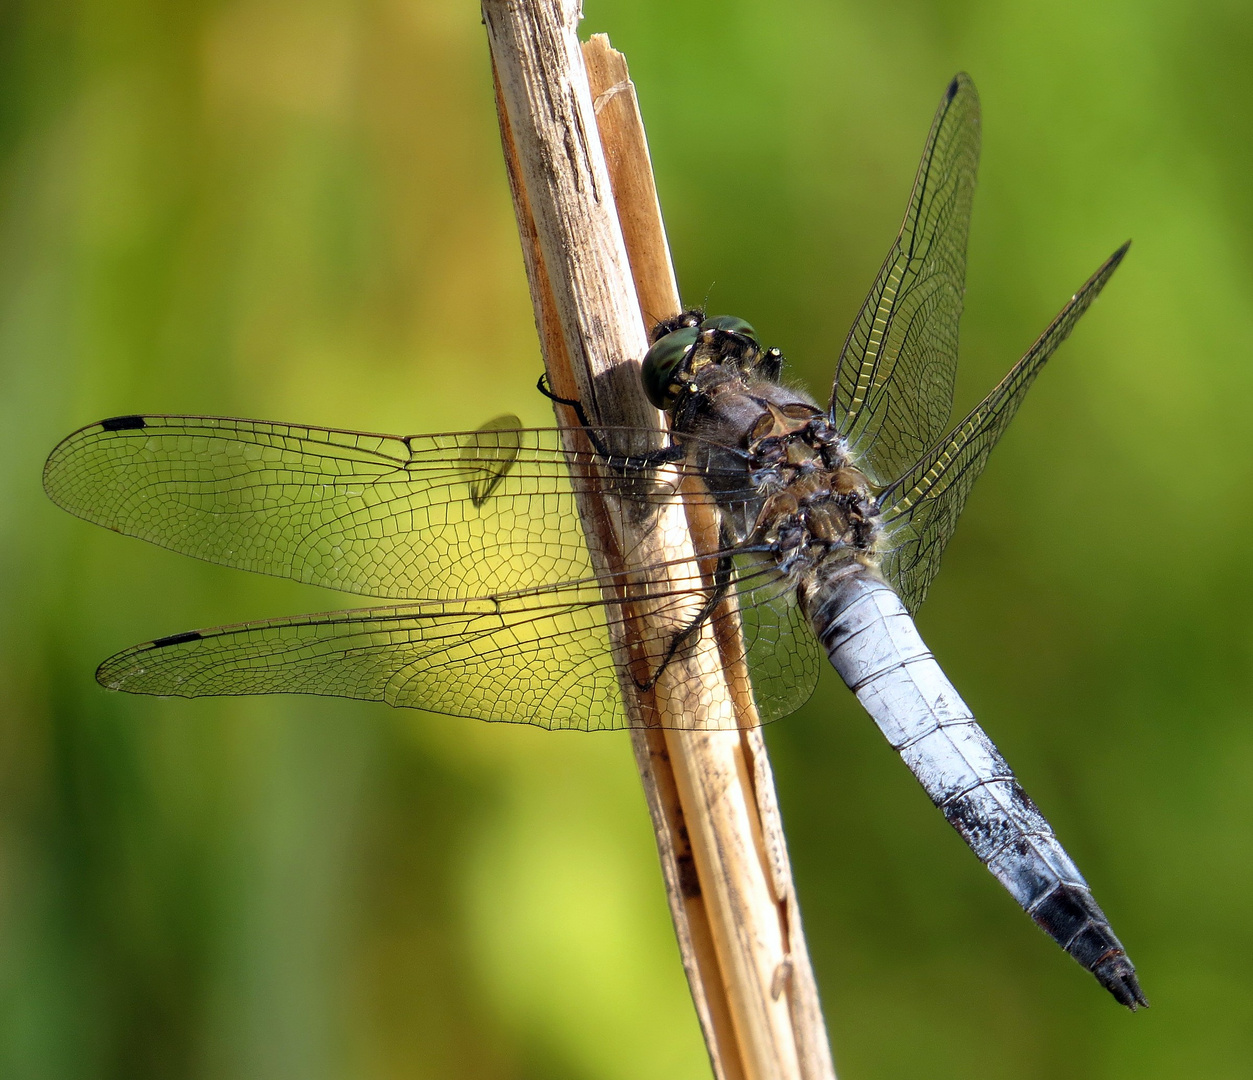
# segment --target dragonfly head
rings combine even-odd
[[[719,363],[725,355],[740,355],[749,350],[755,351],[759,349],[755,329],[746,321],[733,316],[704,317],[702,312],[692,311],[660,324],[654,330],[654,342],[645,356],[641,370],[641,377],[646,394],[655,407],[666,410],[673,406],[685,382],[691,375],[698,358]]]

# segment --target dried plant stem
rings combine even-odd
[[[559,395],[578,398],[595,422],[660,428],[660,415],[642,397],[637,363],[647,349],[645,320],[674,314],[680,307],[635,97],[623,59],[600,37],[579,49],[575,0],[482,0],[497,81],[498,111],[534,307],[550,381]],[[719,648],[694,650],[695,659],[674,661],[653,690],[641,692],[628,676],[622,680],[628,716],[640,717],[643,701],[666,717],[670,680],[704,689],[697,713],[736,718],[739,730],[693,731],[691,711],[664,728],[634,731],[635,751],[651,813],[682,958],[716,1076],[730,1080],[835,1080],[791,878],[771,774],[751,700],[735,698],[729,687],[736,685],[710,657],[739,657],[735,642],[714,639],[714,625],[734,628],[732,619],[718,619],[704,631]],[[695,547],[657,546],[676,531],[659,527],[642,536],[613,535],[590,495],[579,509],[599,551],[631,552],[628,563],[683,560],[708,546],[713,523],[693,508],[687,511]],[[634,644],[629,619],[613,645],[623,671]]]

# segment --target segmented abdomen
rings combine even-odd
[[[834,666],[942,812],[979,858],[1033,919],[1121,1002],[1131,1008],[1146,1004],[1132,965],[1077,868],[1058,841],[1049,823],[1030,799],[927,648],[903,603],[890,587],[867,571],[859,569],[832,577],[826,585],[801,592],[809,619]]]

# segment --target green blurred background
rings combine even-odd
[[[626,737],[542,733],[326,700],[153,701],[105,693],[91,679],[97,661],[129,643],[188,628],[351,603],[313,589],[200,564],[72,520],[41,495],[41,461],[60,436],[97,417],[133,411],[212,412],[396,432],[466,428],[507,409],[541,425],[552,415],[532,388],[540,363],[497,137],[484,35],[472,0],[11,0],[0,8],[0,407],[7,438],[0,484],[0,1076],[16,1078],[674,1078],[707,1076]],[[1140,969],[1153,1009],[1130,1017],[1034,927],[964,849],[833,674],[805,710],[769,730],[803,908],[842,1078],[1247,1077],[1253,1065],[1251,525],[1253,521],[1253,10],[1240,0],[818,3],[587,0],[585,31],[608,31],[633,65],[685,296],[749,318],[823,397],[840,340],[897,227],[932,110],[952,73],[969,69],[984,97],[984,158],[973,226],[959,408],[981,397],[1106,254],[1131,235],[1132,255],[1038,385],[979,484],[920,622],[930,644],[1081,864]]]

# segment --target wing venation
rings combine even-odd
[[[454,599],[588,578],[593,573],[573,494],[584,487],[630,494],[616,500],[612,513],[629,513],[637,523],[650,504],[674,498],[674,483],[628,459],[606,462],[593,455],[565,451],[558,430],[518,428],[514,417],[500,417],[474,432],[402,437],[228,418],[168,416],[120,417],[86,427],[63,441],[48,459],[43,480],[49,496],[65,509],[95,523],[207,561],[382,599]]]
[[[920,606],[939,567],[940,557],[953,532],[973,484],[982,471],[990,453],[1009,424],[1038,373],[1107,283],[1130,247],[1129,241],[1112,254],[1062,309],[1041,336],[999,384],[943,439],[938,442],[894,483],[881,493],[882,518],[888,537],[882,568],[912,613]]]
[[[515,594],[406,604],[283,618],[170,635],[126,650],[103,662],[96,676],[103,686],[134,693],[188,697],[277,693],[300,693],[346,697],[497,722],[527,723],[546,728],[601,730],[628,726],[612,652],[615,639],[629,641],[631,677],[644,684],[654,680],[672,641],[706,600],[707,588],[696,564],[668,565],[665,588],[655,580],[623,579],[616,599],[594,581]],[[762,719],[767,722],[795,709],[809,697],[817,676],[817,648],[811,637],[795,650],[786,639],[799,629],[795,606],[776,576],[749,569],[734,580],[739,597],[753,607],[740,640],[755,679],[733,687],[735,693],[756,693]],[[686,680],[678,670],[665,683],[667,724],[703,729],[734,729],[738,721],[733,711],[710,715],[697,679]],[[666,662],[680,669],[714,657],[719,646],[715,623],[735,614],[723,609]],[[627,625],[628,614],[648,609],[650,638],[632,640],[639,624]],[[655,727],[662,722],[646,698],[638,724]]]
[[[944,433],[950,420],[958,350],[958,328],[964,293],[967,236],[980,147],[980,108],[974,83],[963,72],[951,82],[933,120],[902,226],[849,332],[838,361],[830,408],[831,419],[847,439],[860,467],[879,485],[893,481]]]

